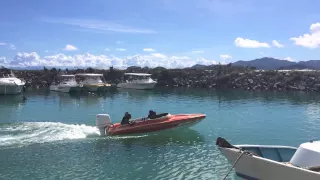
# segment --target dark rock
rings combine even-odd
[[[187,87],[210,88],[237,88],[249,90],[272,90],[281,91],[286,90],[309,91],[320,91],[320,72],[316,71],[275,71],[277,70],[259,71],[253,70],[249,68],[224,65],[218,65],[214,66],[208,66],[203,69],[192,68],[178,69],[166,69],[162,67],[153,68],[143,67],[145,68],[135,67],[131,67],[126,70],[120,70],[110,67],[109,69],[103,70],[89,68],[85,69],[61,70],[53,69],[49,70],[45,68],[41,70],[13,70],[16,76],[27,81],[27,86],[41,87],[48,86],[55,81],[55,77],[59,74],[66,74],[87,73],[91,72],[103,74],[107,82],[113,84],[117,84],[123,79],[123,75],[125,72],[148,73],[152,74],[152,78],[158,81],[156,86],[171,87]],[[0,75],[5,74],[10,72],[10,70],[3,67],[0,71]]]

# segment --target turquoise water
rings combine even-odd
[[[152,91],[115,90],[102,94],[70,94],[51,92],[46,90],[28,91],[24,95],[12,96],[0,96],[0,179],[146,179],[222,179],[231,166],[215,147],[215,141],[218,136],[222,136],[234,144],[269,144],[297,146],[301,143],[314,138],[320,137],[320,98],[319,94],[267,92],[249,92],[225,90],[217,91],[213,90],[171,89],[156,89]],[[206,113],[208,117],[191,128],[134,136],[100,137],[98,131],[95,127],[95,115],[99,113],[108,113],[114,122],[119,122],[125,111],[130,111],[133,117],[139,117],[147,115],[149,109],[153,109],[157,112],[182,113]],[[239,179],[231,172],[229,179]]]

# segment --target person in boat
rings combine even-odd
[[[130,125],[134,124],[134,122],[130,122],[131,116],[131,114],[127,112],[126,112],[123,118],[122,119],[121,123],[119,124],[123,125],[130,124]]]
[[[149,110],[148,118],[151,119],[155,118],[156,114],[156,112],[152,110]]]

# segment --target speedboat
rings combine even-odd
[[[174,115],[167,113],[163,113],[157,115],[151,119],[143,117],[144,118],[138,118],[130,121],[131,124],[122,125],[119,123],[112,124],[110,116],[107,114],[96,114],[96,125],[99,130],[101,135],[114,135],[137,134],[146,133],[170,129],[180,127],[188,127],[195,124],[199,122],[207,116],[204,114],[178,114]]]
[[[232,165],[237,175],[245,179],[251,179],[258,180],[256,179],[289,180],[320,180],[320,141],[313,141],[302,143],[298,148],[289,146],[267,145],[232,145],[223,138],[217,137],[216,144],[219,149]]]
[[[17,78],[11,71],[11,74],[6,75],[8,76],[3,75],[3,78],[0,78],[0,94],[5,94],[3,95],[12,94],[20,94],[22,92],[25,85],[25,81],[22,80]]]
[[[117,88],[135,89],[153,89],[157,82],[158,81],[154,81],[151,77],[151,74],[141,73],[124,73],[125,79],[129,76],[129,78],[125,81],[118,84],[117,83]]]
[[[84,89],[91,92],[95,92],[101,89],[106,90],[103,88],[111,86],[110,84],[107,84],[103,75],[104,74],[99,74],[89,73],[87,74],[75,74],[75,76],[80,78]]]
[[[76,82],[75,75],[61,75],[57,77],[59,77],[60,83],[56,84],[55,83],[51,84],[49,88],[50,88],[51,91],[56,91],[69,93],[70,92],[77,91],[77,92],[81,91],[81,89],[83,85]]]

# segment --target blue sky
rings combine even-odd
[[[39,65],[54,66],[86,66],[107,67],[111,65],[122,67],[130,65],[149,66],[182,67],[192,65],[196,63],[205,64],[233,62],[239,60],[250,60],[266,56],[297,61],[319,59],[320,35],[320,1],[316,0],[279,1],[271,0],[267,1],[247,0],[121,0],[114,1],[108,0],[81,1],[71,0],[33,0],[29,1],[3,0],[0,7],[1,14],[0,19],[0,64],[7,66],[35,66]]]

